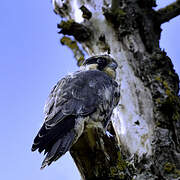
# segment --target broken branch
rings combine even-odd
[[[175,0],[177,1],[165,7],[160,9],[157,11],[159,17],[159,21],[161,25],[162,24],[169,21],[170,20],[175,17],[179,15],[180,15],[180,0]]]
[[[59,33],[61,33],[65,35],[70,35],[74,36],[75,39],[80,42],[83,42],[89,39],[91,35],[91,32],[89,28],[88,28],[84,25],[76,22],[72,20],[67,20],[69,21],[61,21],[60,25],[59,23],[57,27],[61,29]]]

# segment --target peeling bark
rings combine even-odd
[[[67,20],[60,23],[61,33],[68,35],[73,35],[76,41],[80,42],[84,50],[89,55],[110,54],[117,62],[119,66],[117,74],[117,80],[121,86],[121,98],[119,106],[115,110],[112,117],[112,126],[108,127],[114,136],[110,138],[100,129],[89,129],[87,128],[76,144],[71,148],[70,152],[80,172],[83,179],[127,179],[146,180],[163,179],[171,180],[180,178],[180,100],[178,95],[179,91],[179,79],[174,69],[171,61],[164,51],[159,48],[159,42],[161,31],[160,25],[163,22],[159,20],[160,11],[156,12],[152,7],[156,6],[155,0],[111,0],[97,0],[67,0],[62,2],[61,0],[53,0],[56,13]],[[84,16],[81,7],[85,7],[92,16]]]

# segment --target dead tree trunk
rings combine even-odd
[[[90,55],[109,54],[116,59],[119,66],[117,80],[121,86],[121,100],[112,117],[112,124],[109,128],[114,137],[109,137],[103,134],[100,129],[90,129],[85,131],[77,143],[72,147],[70,152],[81,174],[82,178],[87,180],[104,179],[128,179],[145,180],[164,179],[171,180],[180,178],[180,100],[178,96],[179,88],[179,79],[173,68],[172,62],[165,52],[160,49],[159,42],[161,31],[161,24],[180,14],[180,0],[158,11],[152,10],[155,5],[155,0],[54,0],[53,3],[55,12],[63,18],[58,27],[64,36],[61,40],[61,43],[66,45],[72,49],[79,65],[83,62],[84,56],[83,51]]]

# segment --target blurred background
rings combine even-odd
[[[60,36],[58,33],[57,24],[61,20],[53,11],[50,0],[24,1],[0,1],[0,116],[1,127],[0,134],[0,157],[1,161],[0,166],[0,179],[10,180],[14,179],[21,180],[79,180],[80,176],[71,157],[68,153],[50,166],[41,171],[40,166],[44,156],[36,152],[32,154],[31,149],[32,142],[42,123],[43,119],[43,110],[44,104],[51,89],[56,83],[61,78],[68,73],[77,70],[76,62],[73,58],[72,52],[64,46],[60,46]],[[177,73],[180,74],[180,48],[179,46],[180,38],[179,34],[180,30],[180,15],[162,26],[163,31],[161,37],[161,48],[165,50],[173,62]],[[157,9],[174,1],[172,0],[157,0],[158,5]]]

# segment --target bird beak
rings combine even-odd
[[[118,66],[117,63],[112,61],[111,63],[106,66],[109,67],[115,71],[116,70]]]

